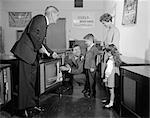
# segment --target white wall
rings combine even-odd
[[[150,50],[150,33],[149,35],[150,29],[150,4],[149,0],[138,0],[137,18],[137,24],[130,26],[123,26],[122,23],[123,5],[123,0],[115,0],[117,1],[116,14],[116,26],[119,28],[120,32],[121,39],[120,44],[120,50],[123,55],[128,56],[137,57],[145,59],[150,59],[148,56],[150,54],[148,50]]]
[[[39,13],[42,14],[47,3],[46,1],[44,5],[42,2],[34,1],[13,0],[12,1],[8,0],[3,0],[3,4],[2,9],[3,7],[2,14],[2,23],[4,31],[5,51],[6,54],[10,54],[10,50],[16,41],[16,30],[25,29],[23,28],[9,27],[8,20],[8,12],[12,11],[17,12],[22,12],[20,11],[24,12],[27,11],[32,12],[32,16],[33,16]]]
[[[8,25],[8,12],[11,11],[31,11],[33,16],[40,13],[41,13],[42,15],[44,10],[47,5],[54,5],[60,9],[60,13],[61,17],[66,17],[67,22],[66,27],[66,34],[67,42],[70,38],[81,39],[86,34],[90,32],[94,34],[96,36],[97,40],[103,40],[103,36],[105,35],[105,31],[102,25],[99,21],[99,17],[102,13],[107,12],[108,12],[114,13],[115,5],[116,7],[116,16],[115,23],[118,28],[119,28],[120,32],[121,39],[120,42],[120,51],[123,55],[128,56],[132,56],[150,60],[150,21],[150,0],[138,0],[137,20],[137,24],[132,26],[124,26],[122,25],[123,5],[124,0],[84,0],[84,8],[74,8],[74,0],[3,0],[2,3],[2,25],[4,29],[5,35],[4,34],[5,42],[5,50],[7,54],[11,53],[9,51],[14,44],[16,40],[16,30],[20,29],[24,29],[22,28],[10,28]],[[72,13],[75,12],[83,12],[81,11],[88,12],[93,12],[95,15],[95,27],[91,28],[84,29],[82,28],[76,28],[72,27]]]
[[[150,1],[148,0],[147,5],[148,3],[148,11],[147,9],[148,13],[147,11],[148,15],[149,13],[148,18],[148,25],[147,23],[148,31],[148,39],[149,43],[148,44],[147,43],[148,47],[145,53],[145,58],[146,60],[150,60],[150,21],[149,23],[150,20]]]
[[[93,33],[95,36],[97,40],[103,40],[104,32],[105,34],[103,26],[99,21],[99,16],[106,11],[108,12],[112,12],[114,8],[115,4],[113,1],[109,0],[84,0],[84,7],[82,8],[74,8],[74,0],[3,0],[3,9],[2,13],[3,17],[3,21],[2,23],[5,30],[5,52],[9,54],[11,52],[9,52],[16,40],[16,30],[20,29],[24,29],[22,28],[13,28],[8,26],[8,12],[12,11],[16,12],[25,11],[31,11],[33,16],[40,13],[43,14],[44,12],[45,7],[49,5],[53,5],[57,7],[60,11],[60,13],[61,17],[65,17],[67,21],[66,26],[66,37],[67,43],[70,38],[81,39],[88,33]],[[95,15],[95,26],[92,28],[88,28],[84,29],[82,28],[78,28],[72,27],[72,13],[75,12],[93,12]]]
[[[0,1],[0,27],[2,24],[2,19],[1,21],[2,15],[2,11],[1,13],[2,9],[2,1]]]

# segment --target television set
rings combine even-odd
[[[150,80],[150,76],[149,71],[150,73],[150,67],[148,66],[121,66],[121,75],[121,81],[120,85],[121,93],[121,111],[120,113],[121,117],[126,117],[126,116],[130,117],[145,118],[149,118],[149,93],[150,85],[149,87]]]
[[[0,105],[8,103],[11,99],[11,74],[10,65],[8,64],[0,64]]]
[[[62,81],[62,74],[59,68],[61,64],[61,59],[51,59],[53,60],[49,60],[45,62],[41,63],[40,64],[40,94],[41,94],[49,90],[50,89],[51,89],[56,86],[56,84]]]

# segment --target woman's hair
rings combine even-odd
[[[118,67],[120,66],[122,62],[120,58],[120,54],[118,50],[114,44],[112,44],[108,45],[108,47],[106,49],[107,52],[112,52],[110,53],[114,56],[113,57],[115,63],[115,66]]]
[[[112,16],[108,13],[103,14],[100,18],[100,22],[104,21],[107,22],[111,21],[112,23]]]

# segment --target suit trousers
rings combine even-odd
[[[36,88],[37,77],[38,63],[37,59],[34,63],[35,64],[29,64],[21,60],[19,62],[19,94],[18,103],[18,107],[21,111],[21,109],[25,109],[36,106],[36,105],[38,101],[38,97],[36,95],[36,91],[34,90],[38,90]]]
[[[96,71],[92,72],[91,73],[90,69],[86,69],[86,78],[85,89],[88,90],[88,88],[90,92],[90,96],[91,94],[92,96],[96,94],[96,88],[95,90],[96,84]]]

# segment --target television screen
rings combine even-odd
[[[45,64],[45,74],[46,88],[50,87],[49,86],[57,81],[58,73],[58,63],[60,63],[60,61],[56,60],[55,61],[51,61],[51,62]]]
[[[50,64],[49,64],[45,66],[46,72],[46,78],[49,78],[57,76],[57,70],[56,63],[52,63]]]
[[[4,104],[4,86],[3,77],[3,73],[0,69],[0,105],[3,104]]]
[[[0,105],[8,102],[11,100],[11,82],[10,67],[6,64],[7,65],[3,64],[1,65],[0,66]]]

